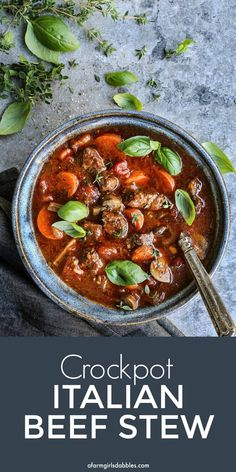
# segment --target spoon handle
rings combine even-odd
[[[179,245],[183,251],[186,260],[188,264],[202,297],[218,336],[235,336],[236,332],[236,326],[214,285],[211,279],[200,260],[195,250],[194,250],[191,238],[185,233],[181,233],[179,241]]]

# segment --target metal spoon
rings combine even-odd
[[[214,285],[210,277],[201,262],[196,252],[193,247],[192,239],[187,233],[181,233],[179,241],[179,245],[183,252],[186,260],[194,278],[202,297],[218,336],[226,336],[231,337],[236,335],[236,326]]]

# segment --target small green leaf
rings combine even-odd
[[[87,206],[80,202],[76,201],[69,201],[58,210],[58,216],[62,219],[68,222],[73,223],[83,219],[87,217],[89,213],[89,210]]]
[[[145,294],[149,296],[150,294],[150,287],[147,285],[145,285],[144,290]]]
[[[236,170],[228,157],[224,152],[224,151],[220,149],[217,145],[211,142],[203,142],[202,145],[210,155],[218,167],[222,174],[231,173],[235,173],[236,175]]]
[[[28,23],[25,36],[25,43],[28,48],[34,55],[43,60],[50,63],[57,64],[58,64],[59,58],[59,54],[57,51],[53,51],[43,45],[37,38],[34,32],[34,31],[33,27],[31,23]]]
[[[177,55],[184,53],[189,47],[192,44],[196,42],[192,39],[188,38],[186,38],[183,42],[179,44],[175,51]]]
[[[177,189],[175,192],[175,200],[176,206],[179,211],[188,225],[191,226],[196,216],[195,208],[194,204],[192,200],[187,192],[181,189]]]
[[[174,176],[178,175],[181,171],[182,167],[182,162],[180,157],[179,154],[166,147],[159,147],[155,153],[154,152],[154,157],[156,161],[157,162],[166,169],[168,173]]]
[[[196,42],[192,39],[188,38],[187,37],[184,41],[179,44],[175,50],[166,50],[165,52],[165,56],[166,58],[170,58],[170,57],[179,55],[183,53],[188,49],[190,45]]]
[[[38,40],[46,47],[52,50],[64,52],[73,51],[77,50],[79,47],[79,43],[75,37],[70,31],[67,25],[62,19],[57,16],[49,16],[45,15],[37,18],[32,22],[34,32]]]
[[[113,98],[114,102],[121,108],[136,110],[142,110],[142,104],[140,100],[136,97],[133,95],[129,93],[120,93],[113,96]]]
[[[137,82],[139,80],[138,77],[131,72],[129,71],[119,71],[115,72],[110,72],[105,74],[105,80],[107,84],[116,87],[126,85]]]
[[[14,38],[13,33],[12,31],[8,31],[4,34],[1,34],[0,32],[0,51],[6,52],[10,50],[14,45]]]
[[[86,231],[80,226],[75,223],[71,223],[66,221],[59,221],[55,223],[52,226],[64,232],[68,235],[74,238],[84,238],[86,235]]]
[[[148,136],[134,136],[123,141],[116,146],[127,155],[133,157],[139,157],[144,156],[150,154],[153,150],[157,150],[160,146],[160,142],[151,140]]]
[[[16,133],[23,129],[28,118],[31,110],[31,102],[14,102],[8,106],[4,112],[1,119],[0,124],[0,136],[8,135]]]
[[[113,284],[121,286],[134,285],[141,283],[149,277],[147,273],[144,272],[140,266],[128,260],[116,260],[107,264],[105,270],[108,278]]]

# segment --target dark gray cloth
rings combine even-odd
[[[85,321],[71,314],[64,311],[48,298],[34,283],[26,271],[21,261],[14,243],[9,215],[9,203],[17,174],[15,170],[10,170],[0,175],[0,284],[1,288],[0,293],[0,336],[113,336],[181,336],[182,334],[174,325],[165,318],[161,320],[148,323],[141,325],[126,327],[111,327]]]

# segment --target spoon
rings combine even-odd
[[[205,269],[193,247],[193,243],[191,238],[187,233],[181,232],[179,240],[179,244],[184,254],[185,258],[194,278],[202,297],[204,303],[207,309],[218,336],[226,336],[231,337],[236,335],[236,326],[214,285],[210,277]]]

